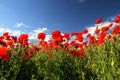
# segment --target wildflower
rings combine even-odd
[[[109,30],[109,26],[105,26],[107,27],[102,27],[101,31],[104,31],[102,32]]]
[[[28,46],[28,34],[21,34],[18,38],[18,43],[19,41],[21,45],[24,46]]]
[[[29,52],[25,52],[23,56],[23,58],[27,58],[26,59],[30,58],[30,53]]]
[[[76,50],[71,50],[70,53],[71,56],[77,55],[78,53],[78,51]]]
[[[98,34],[100,31],[100,29],[96,29],[95,32],[95,34]]]
[[[79,52],[77,54],[78,58],[79,57],[83,56],[84,52],[84,49],[81,48]]]
[[[83,34],[86,34],[88,31],[88,29],[84,29],[83,32]]]
[[[12,40],[14,40],[15,44],[17,40],[17,36],[11,36]]]
[[[65,49],[66,48],[69,46],[69,43],[66,43],[63,45]]]
[[[10,33],[6,32],[2,34],[4,35],[2,36],[4,36],[6,40],[9,40],[10,38],[9,34]]]
[[[107,35],[106,32],[101,32],[99,36],[99,38],[103,38]]]
[[[63,37],[67,39],[68,40],[70,40],[70,34],[69,33],[65,33]]]
[[[72,36],[78,34],[76,32],[72,32],[71,34]]]
[[[70,44],[72,47],[79,48],[79,44],[75,41],[72,41]]]
[[[90,33],[85,36],[88,38],[92,36],[92,35]]]
[[[0,58],[4,58],[5,60],[9,60],[10,58],[10,54],[7,53],[7,48],[5,47],[0,47]]]
[[[78,45],[80,46],[78,47],[82,48],[84,48],[82,47],[86,44],[83,43]]]
[[[114,21],[115,23],[119,23],[120,21],[119,19],[115,19]]]
[[[28,34],[22,34],[18,37],[18,41],[23,42],[24,41],[28,41]]]
[[[84,33],[80,32],[78,34],[77,32],[76,39],[77,40],[81,42],[83,42],[83,39],[82,34]]]
[[[94,42],[95,38],[96,37],[92,36],[90,38],[89,45],[93,44],[95,41]]]
[[[101,39],[97,40],[96,44],[100,45],[104,43],[104,39],[103,38],[99,38]]]
[[[7,46],[10,45],[8,46],[14,47],[14,40],[8,40],[7,42]]]
[[[116,17],[116,18],[120,20],[120,15],[119,13]]]
[[[58,30],[56,30],[52,32],[52,38],[54,39],[63,37],[61,35],[61,32]]]
[[[62,40],[61,38],[56,38],[58,39],[54,39],[52,44],[53,44],[54,47],[57,47],[61,44]]]
[[[113,23],[111,23],[110,22],[109,27],[112,27],[113,25]]]
[[[38,35],[38,39],[43,41],[45,39],[46,35],[46,34],[42,32],[43,33],[39,33]]]
[[[84,49],[81,48],[79,51],[75,50],[71,50],[70,53],[71,56],[76,56],[80,57],[83,56],[84,52]]]
[[[102,22],[102,18],[98,18],[96,21],[96,24],[98,24]]]
[[[120,26],[115,26],[113,29],[112,35],[113,34],[120,34]]]

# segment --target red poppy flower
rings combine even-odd
[[[70,40],[70,34],[69,33],[65,33],[63,37],[64,37],[68,40]]]
[[[4,57],[5,60],[10,60],[10,54],[5,54]]]
[[[97,44],[100,45],[104,43],[104,39],[103,38],[99,38],[101,39],[97,40]]]
[[[7,48],[5,47],[0,47],[0,57],[6,59],[4,60],[9,60],[10,58],[10,54],[7,53]]]
[[[10,35],[8,34],[10,33],[6,32],[2,34],[4,35],[2,36],[6,36],[5,37]]]
[[[115,26],[113,29],[112,35],[113,34],[120,34],[120,26]]]
[[[95,32],[95,34],[98,34],[100,31],[100,29],[96,29]]]
[[[109,27],[107,25],[106,27],[102,27],[101,31],[105,31],[109,30]]]
[[[1,39],[0,38],[0,43],[2,46],[3,47],[7,47],[7,44],[5,40]]]
[[[83,42],[83,38],[82,35],[83,33],[82,32],[78,32],[76,36],[76,40],[81,41],[79,42]]]
[[[27,41],[23,41],[21,45],[24,46],[28,47],[27,46],[29,45]]]
[[[10,38],[9,34],[10,33],[6,32],[2,34],[4,35],[2,36],[4,36],[6,40],[9,40]]]
[[[114,22],[119,23],[120,21],[119,19],[115,19]]]
[[[74,46],[76,42],[75,41],[71,41],[70,44],[72,46]]]
[[[30,53],[29,52],[25,52],[23,56],[23,58],[27,58],[26,59],[30,58]]]
[[[69,43],[65,43],[64,46],[65,48],[69,46]]]
[[[110,22],[109,27],[112,27],[113,23],[111,23]]]
[[[54,39],[63,37],[61,35],[61,32],[58,30],[56,30],[52,32],[52,38]]]
[[[18,41],[23,42],[24,41],[28,41],[28,34],[22,34],[18,37]]]
[[[78,57],[82,57],[84,53],[84,49],[81,48],[81,49],[77,54]]]
[[[17,40],[17,36],[11,36],[12,40],[14,40],[15,44]]]
[[[96,21],[96,24],[98,24],[102,22],[102,18],[98,18]]]
[[[18,43],[19,41],[21,45],[24,46],[28,46],[28,34],[21,34],[18,38]]]
[[[4,39],[4,36],[0,36],[0,39]]]
[[[6,54],[7,54],[7,48],[5,47],[0,47],[0,55],[2,56]]]
[[[90,37],[89,45],[93,44],[95,41],[94,42],[95,37],[93,36]]]
[[[78,42],[83,42],[83,37],[77,36],[76,35],[76,40],[80,41]]]
[[[106,38],[104,37],[108,34],[105,32],[101,32],[99,36],[99,38],[103,38],[101,39]]]
[[[40,40],[44,40],[46,36],[46,34],[42,32],[43,33],[39,33],[38,36],[39,41]]]
[[[92,35],[90,33],[85,36],[88,38],[92,36]]]
[[[61,44],[62,40],[61,38],[56,38],[58,39],[54,39],[53,43],[52,43],[54,47],[57,47]]]
[[[80,48],[82,49],[78,51],[76,50],[71,50],[70,53],[71,56],[76,56],[80,57],[83,56],[84,52],[84,49]]]
[[[88,29],[84,29],[83,32],[85,35],[88,31]]]
[[[7,45],[11,45],[9,46],[14,47],[14,40],[8,40],[7,43]]]
[[[82,47],[86,44],[83,43],[78,45],[80,46],[78,47],[82,48],[84,48]]]
[[[120,21],[120,14],[119,14],[115,17],[118,18]]]
[[[71,56],[77,55],[79,52],[80,51],[75,50],[71,50],[70,53]]]
[[[71,35],[73,36],[77,34],[76,32],[72,32]]]

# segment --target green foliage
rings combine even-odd
[[[10,60],[7,61],[3,59],[0,59],[0,80],[112,80],[115,78],[120,79],[120,39],[118,36],[116,39],[116,42],[110,42],[108,41],[104,43],[106,44],[100,45],[94,45],[94,44],[86,48],[85,47],[85,52],[83,56],[81,57],[75,56],[71,56],[69,53],[69,49],[66,53],[61,47],[59,50],[52,49],[54,50],[48,50],[52,57],[51,59],[47,56],[46,51],[42,50],[37,53],[36,53],[29,58],[27,59],[22,57],[26,49],[20,46],[13,48],[15,49],[11,49],[8,51],[11,55],[11,56]]]
[[[108,42],[110,41],[105,42],[105,44],[99,46],[95,45],[90,46],[90,48],[88,49],[86,49],[85,56],[87,60],[86,59],[87,63],[85,65],[86,67],[91,69],[92,71],[92,73],[96,74],[96,79],[99,80],[113,80],[114,77],[118,77],[116,78],[120,79],[120,48],[119,50],[120,46],[120,38],[116,38],[119,39],[115,41],[117,42]]]

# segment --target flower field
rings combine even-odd
[[[62,33],[58,30],[54,30],[51,34],[52,35],[52,39],[48,41],[45,41],[46,35],[46,33],[42,32],[37,35],[39,42],[38,44],[29,43],[28,41],[29,35],[27,34],[22,34],[19,36],[10,36],[8,32],[2,33],[4,34],[0,36],[0,80],[120,80],[120,14],[118,14],[115,18],[115,20],[106,26],[99,27],[101,22],[102,22],[102,18],[98,18],[96,21],[96,29],[93,34],[88,33],[88,29],[86,27],[83,31],[79,32],[66,33]],[[113,27],[113,23],[116,23],[117,25]]]

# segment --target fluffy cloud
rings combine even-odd
[[[116,17],[112,16],[107,19],[113,21],[116,19],[114,18]]]
[[[19,22],[15,24],[15,27],[19,28],[22,27],[27,27],[27,25],[22,22]]]
[[[33,42],[37,40],[37,37],[38,33],[43,32],[47,32],[49,30],[46,28],[40,28],[36,29],[28,33],[29,37],[29,39],[32,43]],[[1,35],[5,32],[9,32],[9,34],[15,36],[19,36],[23,33],[26,33],[20,30],[12,30],[8,28],[6,28],[0,27],[0,35]],[[51,39],[51,35],[49,34],[47,34],[45,40],[46,41],[47,41]]]
[[[4,28],[0,27],[0,33],[1,33],[5,32]]]
[[[37,39],[37,37],[38,33],[43,32],[45,32],[49,30],[46,28],[39,28],[37,29],[36,29],[29,33],[29,39],[33,40]],[[46,41],[50,40],[51,36],[52,35],[47,34],[45,40]]]
[[[10,35],[18,36],[23,33],[25,33],[19,30],[12,30],[8,28],[4,28],[0,27],[0,32],[1,36],[4,32],[9,32]]]
[[[45,28],[40,28],[33,30],[34,33],[38,33],[47,31],[49,29]]]
[[[96,24],[92,26],[90,26],[86,29],[88,29],[88,33],[93,34],[95,33],[93,32],[95,32],[97,25],[99,30],[100,29],[103,27],[107,26],[112,22],[106,21],[104,22],[100,23],[102,24],[96,25]],[[111,29],[119,24],[116,24],[118,23],[113,22],[112,21],[113,25],[110,29]]]
[[[2,27],[4,26],[0,26],[0,35],[1,35],[5,32],[9,32],[10,35],[17,36],[21,35],[22,33],[26,33],[21,30],[14,30],[7,28]],[[36,29],[30,32],[28,32],[29,38],[31,40],[37,40],[37,37],[38,33],[43,32],[47,32],[49,30],[46,28],[39,28],[37,29]],[[47,34],[45,40],[46,41],[50,40],[51,39],[51,35]],[[19,24],[21,25],[18,25],[19,27],[24,24]]]

